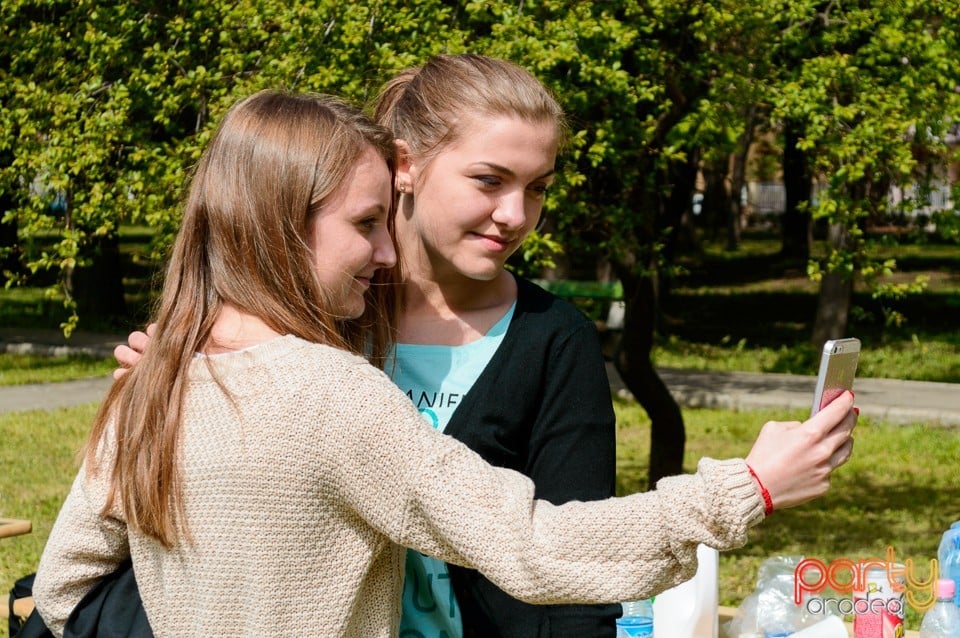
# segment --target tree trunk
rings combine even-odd
[[[657,226],[666,234],[662,257],[664,262],[668,264],[676,263],[677,254],[698,249],[698,243],[691,219],[692,201],[699,165],[699,154],[691,151],[686,162],[672,164],[666,175],[667,182],[659,190],[663,195],[662,214]],[[656,290],[658,299],[668,299],[672,286],[672,282],[669,277],[658,277]]]
[[[72,293],[77,303],[77,311],[81,321],[91,318],[113,324],[126,317],[126,308],[122,278],[122,267],[119,249],[119,238],[116,235],[102,238],[93,249],[93,263],[87,267],[75,269],[72,274]]]
[[[826,272],[822,279],[812,337],[812,342],[818,349],[826,340],[845,337],[847,328],[853,288],[853,279],[838,272]],[[846,229],[840,224],[832,224],[829,229],[830,241],[835,250],[842,250],[846,240]]]
[[[742,205],[741,194],[745,183],[746,165],[749,149],[752,142],[756,118],[756,106],[751,106],[746,113],[744,130],[738,142],[736,151],[732,157],[730,183],[727,242],[726,249],[730,251],[738,250],[741,237],[742,225]]]
[[[785,210],[783,214],[781,230],[782,236],[781,257],[805,261],[809,259],[812,242],[812,227],[810,211],[800,211],[801,205],[811,199],[811,179],[805,153],[797,147],[800,135],[796,127],[787,122],[784,132],[784,146],[783,163],[785,194]]]
[[[726,182],[729,159],[725,157],[711,162],[705,162],[702,169],[705,185],[701,217],[711,239],[716,239],[719,235],[730,210],[729,195]]]
[[[18,225],[15,217],[8,222],[0,221],[0,285],[5,284],[8,280],[17,278],[22,272],[20,261],[21,248],[18,239]],[[16,203],[10,188],[0,194],[0,219],[1,221],[7,212],[15,207]],[[0,167],[9,167],[12,162],[12,152],[5,151],[0,154]]]
[[[18,227],[15,217],[8,222],[0,221],[0,285],[4,284],[11,279],[15,279],[22,273],[20,261],[20,245],[18,241]],[[0,199],[0,220],[4,215],[13,205],[12,198],[5,194]]]
[[[660,478],[681,473],[685,443],[685,430],[681,410],[655,369],[651,357],[657,312],[656,273],[654,269],[649,270],[647,276],[636,276],[631,269],[620,263],[615,263],[615,267],[623,287],[626,306],[622,336],[614,357],[614,364],[625,384],[651,419],[651,433],[649,486],[652,490]]]

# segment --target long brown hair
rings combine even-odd
[[[421,66],[402,70],[383,86],[374,104],[374,120],[393,131],[396,137],[406,142],[413,156],[428,160],[451,144],[458,141],[466,123],[474,116],[499,116],[516,117],[532,123],[548,122],[556,126],[558,142],[562,142],[566,133],[566,121],[561,107],[549,90],[534,76],[519,65],[502,59],[473,54],[437,55]]]
[[[393,135],[338,99],[325,96],[262,91],[236,103],[226,115],[197,165],[185,204],[182,223],[173,247],[155,320],[159,328],[139,363],[111,388],[96,417],[84,454],[90,471],[109,469],[112,489],[104,514],[119,500],[129,526],[169,546],[175,541],[183,513],[178,449],[188,369],[195,353],[207,342],[219,311],[226,302],[263,320],[273,331],[343,348],[382,363],[392,343],[395,325],[397,269],[381,269],[367,294],[366,311],[358,320],[340,318],[317,280],[307,239],[309,222],[342,183],[363,151],[372,146],[395,172]],[[96,467],[101,445],[117,448],[111,468]],[[387,219],[392,237],[394,210]],[[104,440],[113,427],[112,441]]]

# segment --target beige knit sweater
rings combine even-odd
[[[36,606],[53,632],[59,635],[72,608],[96,581],[130,555],[149,621],[157,636],[336,636],[394,638],[397,634],[404,545],[481,571],[505,591],[531,603],[613,602],[644,597],[693,576],[697,542],[724,549],[743,545],[748,528],[761,520],[763,505],[742,460],[702,460],[697,473],[663,480],[654,492],[605,501],[554,506],[533,499],[533,484],[519,473],[489,466],[461,443],[428,427],[408,399],[385,375],[356,356],[287,336],[248,350],[212,358],[218,374],[237,404],[226,396],[200,359],[192,367],[184,425],[183,462],[187,525],[193,540],[165,551],[154,541],[126,527],[121,512],[102,518],[106,482],[80,471],[44,549],[34,588]]]

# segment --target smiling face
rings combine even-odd
[[[513,117],[473,117],[461,127],[459,140],[428,159],[409,157],[402,161],[397,181],[408,195],[412,192],[412,209],[407,206],[398,222],[398,235],[404,248],[405,264],[412,276],[420,276],[439,281],[464,280],[489,281],[502,274],[504,264],[539,221],[546,189],[552,183],[558,143],[557,127],[554,122],[532,122]]]
[[[391,177],[385,161],[371,147],[362,153],[341,187],[332,194],[310,222],[309,240],[313,255],[313,261],[320,284],[334,302],[333,312],[345,318],[357,318],[363,313],[365,305],[364,295],[376,270],[393,266],[396,261],[396,253],[387,226],[387,217],[392,198]]]

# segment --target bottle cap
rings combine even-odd
[[[953,598],[956,590],[955,582],[951,579],[947,578],[941,578],[937,580],[937,594],[938,598]]]

